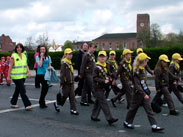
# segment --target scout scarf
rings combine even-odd
[[[175,61],[171,61],[170,65],[171,64],[175,64],[176,68],[179,70],[180,69],[180,65]]]
[[[102,65],[102,63],[98,61],[96,64],[97,65],[99,65],[103,67],[105,72],[106,74],[107,72],[107,70],[106,65],[107,67],[106,63],[103,63]]]
[[[115,69],[118,70],[118,66],[116,62],[116,60],[113,60],[109,59],[110,62],[114,63]]]
[[[129,61],[125,60],[125,61],[128,65],[129,70],[131,71],[132,69],[131,62],[131,58]]]
[[[63,58],[62,61],[66,63],[69,67],[72,73],[74,72],[74,71],[71,60],[66,59],[68,58]]]

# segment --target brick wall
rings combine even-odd
[[[1,39],[1,46],[0,51],[3,52],[9,52],[13,51],[16,45],[16,42],[13,42],[9,36],[5,36],[3,33],[1,37],[0,35]]]

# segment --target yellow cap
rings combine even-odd
[[[183,59],[179,53],[175,53],[172,55],[172,59],[176,59],[180,61],[182,61]]]
[[[103,55],[103,56],[107,56],[106,51],[99,51],[98,56]]]
[[[162,60],[166,62],[170,62],[170,60],[169,60],[167,55],[163,54],[160,56],[159,55],[159,60]]]
[[[116,53],[113,49],[112,52],[111,50],[109,54],[111,55],[112,54],[116,55]]]
[[[143,49],[142,48],[138,48],[136,52],[137,55],[139,52],[143,52]]]
[[[139,53],[137,57],[139,61],[142,61],[146,59],[152,59],[145,53],[140,53],[140,55]]]
[[[122,54],[123,55],[130,54],[134,52],[129,49],[125,49]]]
[[[67,48],[64,50],[64,54],[69,54],[73,52],[72,49],[68,48]]]

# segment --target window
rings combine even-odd
[[[126,49],[127,47],[127,43],[125,41],[123,44],[123,49]]]
[[[105,48],[105,43],[103,43],[102,46],[102,50],[106,49]]]
[[[109,50],[112,50],[112,43],[109,43]]]
[[[117,41],[116,46],[116,50],[119,50],[119,43]]]

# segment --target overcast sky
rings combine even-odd
[[[183,31],[183,0],[150,0],[152,1],[144,0],[0,0],[0,35],[4,33],[5,35],[9,35],[13,41],[18,42],[24,43],[28,37],[32,36],[35,39],[40,35],[47,33],[51,43],[54,38],[56,44],[63,44],[67,40],[78,40],[76,41],[85,40],[91,40],[105,33],[115,33],[136,32],[136,17],[138,13],[146,13],[150,14],[151,24],[155,23],[159,24],[163,33],[176,32]]]

